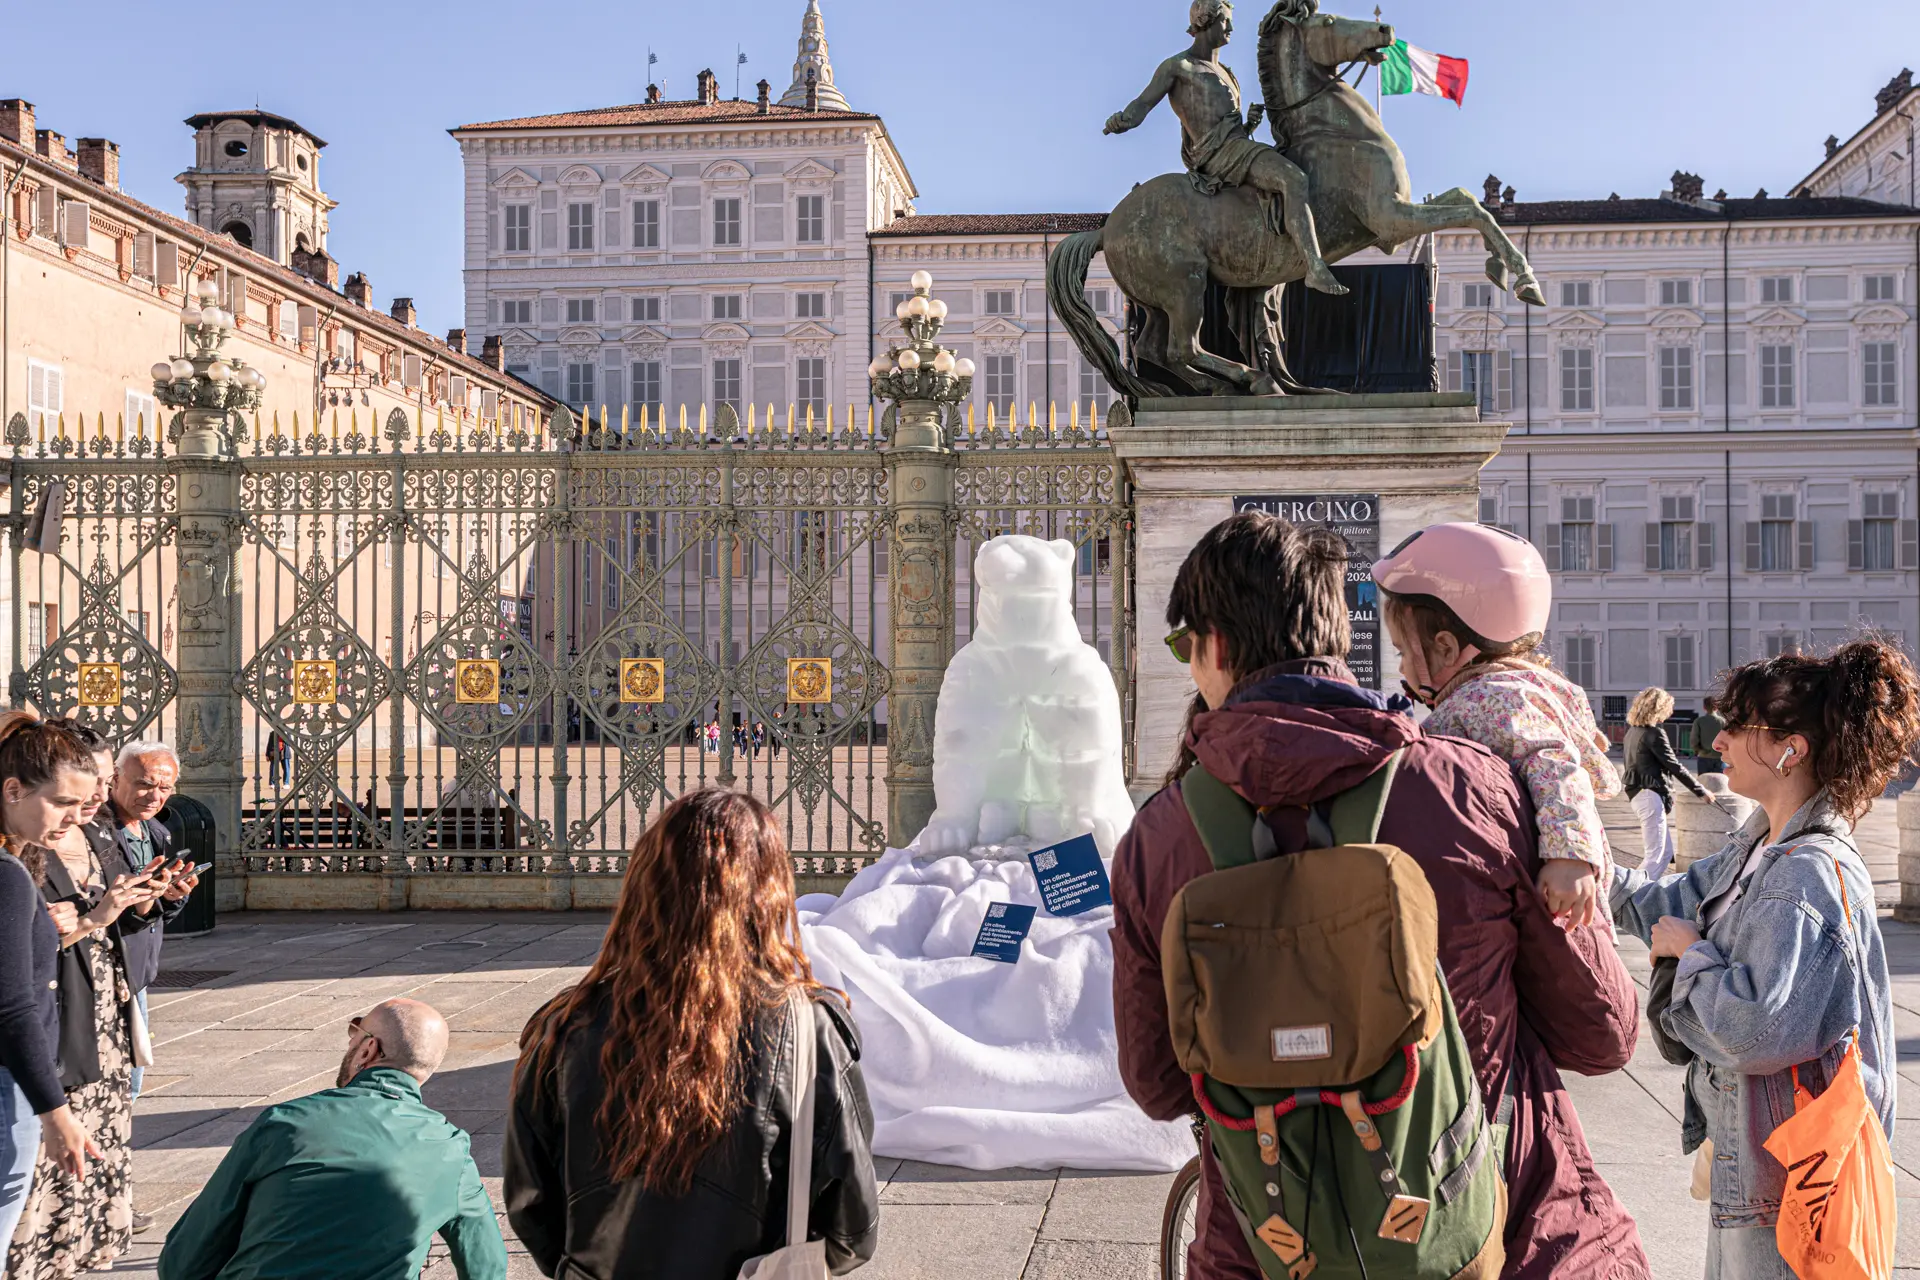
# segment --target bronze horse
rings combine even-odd
[[[1137,187],[1114,209],[1103,229],[1063,239],[1049,260],[1050,302],[1085,356],[1117,390],[1131,397],[1207,394],[1282,395],[1284,363],[1261,337],[1262,319],[1276,315],[1276,287],[1305,278],[1305,261],[1290,238],[1272,231],[1257,192],[1233,186],[1205,196],[1185,173],[1163,175]],[[1426,203],[1413,202],[1404,157],[1365,98],[1341,79],[1337,68],[1363,60],[1376,65],[1394,38],[1391,26],[1317,13],[1317,0],[1280,0],[1260,25],[1259,69],[1275,143],[1309,174],[1312,207],[1325,258],[1331,263],[1374,245],[1387,253],[1424,234],[1446,228],[1477,229],[1488,249],[1487,277],[1531,305],[1546,305],[1528,262],[1490,213],[1466,189],[1454,188]],[[1102,252],[1121,291],[1147,313],[1135,347],[1140,364],[1169,371],[1182,385],[1168,387],[1131,372],[1083,295],[1089,267],[1096,252]],[[1265,368],[1250,367],[1203,349],[1201,335],[1209,283],[1227,286],[1234,329]]]

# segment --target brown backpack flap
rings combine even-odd
[[[1244,1088],[1291,1089],[1356,1084],[1373,1076],[1405,1045],[1425,1041],[1438,1032],[1444,1012],[1437,974],[1437,908],[1431,888],[1417,863],[1399,848],[1385,845],[1345,845],[1295,854],[1201,876],[1181,889],[1168,915],[1161,942],[1172,1039],[1182,1069]]]

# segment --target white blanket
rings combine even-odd
[[[983,1170],[1005,1168],[1165,1171],[1178,1169],[1196,1152],[1188,1125],[1150,1121],[1126,1095],[1117,1071],[1109,907],[1062,920],[1039,910],[1017,966],[972,957],[970,953],[989,902],[1041,903],[1028,863],[949,857],[918,864],[908,851],[893,850],[861,873],[841,896],[810,895],[799,902],[804,941],[819,981],[848,992],[863,1042],[862,1068],[875,1115],[875,1154]]]

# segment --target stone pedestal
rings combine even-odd
[[[1724,774],[1701,774],[1701,784],[1717,797],[1724,808],[1700,799],[1682,788],[1675,788],[1674,803],[1668,818],[1675,835],[1676,856],[1668,872],[1684,871],[1694,863],[1720,851],[1757,808],[1754,802],[1731,791]]]
[[[1920,790],[1910,790],[1899,797],[1897,804],[1897,818],[1899,843],[1898,870],[1900,885],[1900,898],[1895,910],[1896,918],[1907,922],[1920,921]]]
[[[1208,529],[1235,512],[1234,499],[1257,496],[1361,496],[1378,498],[1379,545],[1384,554],[1410,534],[1433,523],[1477,520],[1480,470],[1497,454],[1509,424],[1482,421],[1473,396],[1460,392],[1322,397],[1145,400],[1131,423],[1112,428],[1111,439],[1133,485],[1136,515],[1134,599],[1138,662],[1131,785],[1137,796],[1154,791],[1172,759],[1194,691],[1188,674],[1160,644],[1171,585],[1188,551]],[[1384,689],[1399,688],[1398,660],[1381,630],[1379,680]]]

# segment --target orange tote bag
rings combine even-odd
[[[1816,1099],[1801,1085],[1797,1066],[1794,1070],[1796,1112],[1766,1140],[1764,1147],[1787,1171],[1776,1237],[1780,1253],[1799,1280],[1891,1280],[1894,1261],[1897,1211],[1891,1155],[1882,1125],[1861,1084],[1857,1031],[1830,1086]],[[1843,875],[1840,881],[1843,904],[1847,903]],[[1851,932],[1851,907],[1846,905]]]

